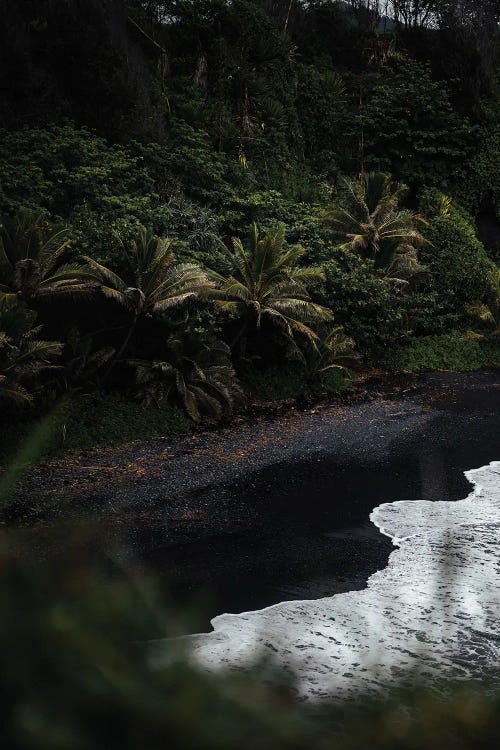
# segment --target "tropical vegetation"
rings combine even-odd
[[[418,250],[426,241],[421,232],[421,226],[425,223],[423,217],[400,206],[407,188],[401,184],[394,184],[389,175],[379,172],[361,173],[358,180],[347,179],[345,183],[347,188],[346,205],[335,205],[325,214],[325,219],[334,225],[336,233],[344,242],[339,245],[339,249],[348,249],[366,259],[372,260],[376,269],[383,269],[388,276],[404,280],[413,275],[421,268],[418,263]]]
[[[257,226],[253,223],[247,248],[239,238],[233,238],[232,249],[226,248],[218,264],[221,271],[210,274],[220,292],[218,301],[221,310],[243,323],[232,343],[233,347],[249,328],[259,329],[267,322],[282,331],[291,341],[296,334],[313,340],[318,336],[310,325],[334,319],[331,311],[311,301],[307,285],[322,280],[323,276],[321,269],[310,267],[300,267],[299,263],[304,254],[304,249],[299,246],[284,248],[285,228],[283,224],[261,236]]]
[[[499,162],[498,116],[499,108],[497,10],[489,1],[455,14],[454,3],[395,3],[393,16],[380,4],[251,0],[89,1],[86,13],[73,2],[11,6],[1,51],[4,96],[0,105],[0,398],[7,423],[28,423],[68,399],[78,405],[88,400],[117,409],[142,405],[145,421],[161,432],[153,409],[165,415],[165,429],[193,421],[226,419],[256,398],[318,398],[345,389],[357,368],[413,369],[498,364],[498,268],[500,244],[500,194],[494,168]],[[67,418],[61,430],[63,444],[75,445],[78,421]]]

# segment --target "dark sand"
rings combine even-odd
[[[223,611],[253,610],[284,599],[313,598],[363,587],[371,574],[386,565],[392,544],[369,523],[370,511],[382,502],[404,499],[460,499],[470,491],[462,472],[500,458],[500,386],[498,372],[442,373],[414,377],[402,382],[370,387],[366,400],[349,405],[330,404],[269,419],[260,418],[216,430],[198,430],[193,436],[135,443],[118,449],[96,451],[36,468],[23,482],[11,507],[10,520],[29,528],[34,555],[65,554],[75,524],[86,531],[95,555],[116,554],[130,569],[152,571],[180,602],[204,594],[201,621]]]

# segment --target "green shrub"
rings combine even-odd
[[[469,371],[488,366],[500,367],[500,345],[491,344],[480,340],[472,334],[464,334],[456,331],[451,333],[438,336],[430,336],[414,339],[410,344],[395,351],[385,358],[384,363],[386,367],[392,371],[408,371],[415,372],[426,370],[441,369],[463,371]]]
[[[312,382],[308,377],[304,364],[291,360],[280,365],[248,369],[244,375],[244,386],[251,397],[265,401],[277,401],[291,399],[314,398],[326,393],[331,395],[339,393],[346,388],[346,378],[345,373],[338,371],[331,371],[326,374],[323,379]]]
[[[78,128],[68,125],[0,132],[0,211],[4,214],[16,212],[20,206],[43,209],[57,222],[68,226],[74,250],[107,261],[120,255],[118,235],[125,239],[139,223],[156,225],[165,214],[155,182],[141,154],[135,153],[128,147],[112,145],[86,128]]]
[[[297,362],[290,361],[282,365],[277,365],[259,368],[254,366],[246,369],[242,377],[245,388],[249,393],[251,397],[266,401],[276,401],[301,397],[307,389],[307,385],[305,381],[305,371],[303,366]]]
[[[477,130],[466,117],[459,114],[452,106],[449,87],[446,82],[433,80],[430,64],[397,55],[389,58],[387,64],[364,75],[361,82],[363,102],[354,121],[357,129],[352,132],[353,142],[357,144],[362,129],[364,142],[365,163],[368,169],[390,173],[414,189],[430,184],[444,190],[464,179],[468,161],[474,151],[478,135]],[[359,87],[352,92],[357,104],[359,97]],[[348,171],[354,171],[355,165],[350,163]]]
[[[100,213],[112,214],[116,218],[132,213],[143,216],[151,204],[151,196],[155,191],[155,185],[140,155],[135,155],[125,147],[108,145],[107,141],[85,128],[77,128],[70,124],[45,128],[27,128],[15,132],[0,131],[0,203],[2,211],[12,209],[19,204],[45,208],[54,216],[70,219],[73,212],[85,208]]]
[[[183,193],[189,197],[210,204],[222,205],[234,197],[233,188],[229,179],[229,165],[226,156],[214,149],[208,133],[201,129],[196,128],[181,119],[172,119],[168,141],[165,145],[155,143],[143,144],[136,142],[131,143],[131,150],[148,166],[150,174],[159,193],[165,200]],[[233,170],[232,178],[236,177]]]
[[[191,422],[176,405],[168,404],[160,408],[143,406],[117,395],[105,394],[81,396],[71,404],[65,429],[65,438],[61,447],[65,450],[77,450],[102,446],[119,445],[126,442],[177,433],[188,433],[192,428]]]
[[[3,429],[0,430],[0,459],[4,460],[15,453],[23,444],[38,425],[44,423],[45,446],[40,457],[50,457],[92,448],[116,446],[132,441],[180,433],[188,433],[192,428],[192,423],[177,405],[167,404],[160,408],[144,406],[118,395],[101,393],[76,396],[62,401],[49,412],[11,411],[2,415]],[[9,430],[4,429],[8,423]]]
[[[477,212],[485,198],[490,200],[496,213],[497,219],[500,219],[500,126],[497,122],[499,114],[493,110],[490,120],[482,131],[477,150],[474,154],[468,166],[467,179],[457,185],[456,190],[460,200],[472,212]]]
[[[224,210],[224,229],[227,234],[240,234],[242,226],[246,226],[254,222],[264,229],[270,229],[278,223],[284,223],[286,228],[286,240],[289,245],[299,244],[305,248],[305,254],[301,263],[316,265],[329,259],[331,255],[332,231],[322,223],[323,207],[319,204],[293,201],[287,198],[278,190],[257,190],[245,193],[232,202],[230,210]]]
[[[396,289],[380,272],[376,272],[372,261],[364,260],[349,252],[337,252],[334,259],[324,264],[325,281],[315,292],[315,299],[333,310],[336,324],[342,325],[347,335],[354,339],[358,351],[373,357],[386,348],[394,346],[407,336],[407,326],[406,302],[404,294]]]
[[[406,299],[408,314],[408,327],[412,336],[424,336],[445,333],[458,327],[461,315],[449,309],[449,305],[446,302],[434,288],[430,288],[429,280],[427,277],[409,289]]]
[[[493,264],[476,235],[472,218],[460,207],[438,191],[430,190],[423,193],[422,210],[430,222],[424,232],[429,243],[420,250],[420,259],[429,272],[424,281],[425,290],[434,296],[434,307],[427,306],[426,316],[434,315],[437,325],[433,332],[439,331],[444,317],[448,328],[452,326],[457,327],[466,322],[466,305],[486,300],[491,293]]]
[[[21,206],[44,209],[52,218],[69,226],[74,250],[101,260],[119,260],[120,244],[118,237],[126,240],[139,223],[175,236],[182,235],[184,230],[183,217],[176,209],[184,194],[207,203],[227,204],[235,199],[232,186],[225,180],[226,162],[222,156],[214,152],[206,134],[181,123],[173,123],[170,145],[131,142],[125,146],[113,145],[86,128],[78,128],[70,124],[45,128],[27,128],[15,132],[0,131],[0,213],[14,213]],[[167,205],[174,197],[173,210]]]
[[[347,102],[343,80],[339,73],[331,69],[321,69],[317,65],[303,64],[297,65],[298,84],[297,109],[300,122],[303,123],[304,152],[315,161],[315,166],[323,172],[328,171],[334,175],[336,170],[335,155],[332,149],[341,134],[341,123],[346,114]]]

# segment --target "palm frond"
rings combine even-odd
[[[130,286],[123,279],[104,265],[99,263],[89,256],[83,256],[87,266],[83,268],[80,273],[76,272],[74,278],[79,280],[80,274],[83,281],[94,282],[123,293]]]
[[[308,289],[310,283],[321,281],[324,277],[320,268],[302,268],[299,264],[305,252],[301,246],[285,247],[285,226],[280,224],[261,236],[255,223],[251,228],[249,243],[245,245],[239,238],[233,238],[233,252],[230,258],[226,258],[228,271],[225,276],[220,271],[208,273],[215,286],[209,295],[216,300],[218,306],[235,317],[244,317],[259,329],[264,318],[290,338],[298,331],[314,337],[313,331],[305,324],[314,321],[332,319],[331,312],[310,300]],[[289,322],[287,315],[293,316]]]
[[[395,258],[408,275],[412,268],[419,274],[421,267],[413,261],[417,248],[427,242],[418,228],[426,223],[422,216],[399,206],[406,192],[406,187],[392,181],[389,175],[381,172],[363,173],[357,182],[346,181],[346,196],[347,206],[335,206],[325,214],[324,221],[333,223],[338,236],[344,239],[341,248],[351,250],[357,254],[375,261],[375,267],[385,270],[390,276],[390,269],[394,268]],[[401,261],[406,253],[409,259],[403,265]]]

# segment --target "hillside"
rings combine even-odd
[[[5,400],[28,422],[64,398],[98,393],[115,413],[121,403],[166,410],[162,429],[184,425],[179,406],[191,420],[227,418],[249,401],[290,398],[311,400],[346,388],[353,370],[375,366],[390,370],[469,369],[498,363],[498,262],[500,242],[500,152],[497,8],[490,0],[472,4],[398,2],[391,21],[381,4],[255,0],[85,1],[24,2],[1,7],[0,198],[3,256],[0,272],[2,346],[0,362]]]

